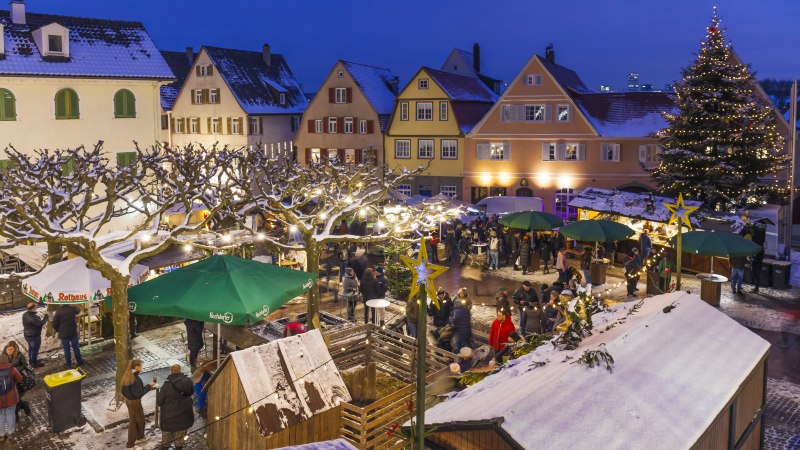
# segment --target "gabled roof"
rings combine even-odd
[[[547,59],[538,55],[534,55],[542,65],[565,90],[572,91],[572,93],[590,93],[594,92],[586,86],[575,71],[572,70],[558,64],[549,62]]]
[[[677,113],[677,109],[674,99],[674,95],[668,93],[648,92],[585,93],[581,94],[570,91],[572,99],[597,132],[603,137],[647,137],[668,126],[667,122],[662,113]]]
[[[351,399],[349,392],[330,354],[319,330],[312,330],[307,333],[297,335],[231,353],[204,388],[208,390],[228,363],[233,363],[246,396],[244,400],[251,407],[260,433],[267,436],[294,425]],[[244,405],[233,405],[240,408]]]
[[[452,106],[452,111],[462,132],[466,135],[481,120],[492,107],[492,103],[466,102],[454,102]]]
[[[426,72],[450,98],[454,102],[484,102],[493,104],[497,99],[497,95],[486,87],[479,79],[450,73],[425,67],[423,68]]]
[[[469,69],[475,72],[474,55],[473,53],[460,49],[454,49],[461,57]],[[481,60],[479,69],[480,69],[478,73],[491,77],[488,68],[483,60]]]
[[[694,295],[676,292],[645,299],[636,312],[631,312],[632,303],[623,304],[593,316],[594,333],[584,339],[576,350],[557,350],[548,343],[505,365],[502,369],[427,410],[424,422],[440,431],[458,428],[459,423],[484,424],[500,427],[506,438],[521,448],[560,448],[581,449],[612,448],[640,449],[665,448],[690,448],[696,443],[768,353],[770,344],[765,340]],[[575,363],[586,350],[604,349],[614,358],[613,374],[603,366],[591,368]],[[585,424],[604,424],[589,427]]]
[[[342,60],[340,61],[359,87],[366,98],[375,110],[378,115],[390,115],[393,109],[395,99],[397,94],[392,86],[392,82],[395,77],[389,69],[382,68],[346,61]]]
[[[279,54],[272,53],[270,66],[265,65],[262,52],[230,49],[208,46],[204,46],[200,51],[204,49],[221,76],[225,81],[242,108],[248,114],[260,115],[267,114],[301,114],[308,105],[308,101],[284,57]],[[285,93],[286,99],[285,105],[280,104],[279,93]]]
[[[0,75],[30,75],[76,77],[132,78],[171,80],[174,76],[142,24],[134,22],[27,13],[25,25],[11,23],[10,11],[0,11],[0,24],[4,25],[5,55],[0,61]],[[56,22],[69,30],[69,58],[56,61],[43,59],[31,33],[42,27]]]
[[[615,190],[591,188],[584,189],[573,197],[568,206],[572,207],[644,220],[665,223],[669,222],[672,214],[663,204],[668,203],[675,203],[676,199],[649,194],[640,194]],[[702,208],[703,202],[685,199],[685,205]],[[696,226],[700,221],[694,216],[689,217]]]
[[[162,56],[172,71],[175,77],[175,81],[167,85],[161,86],[161,105],[164,110],[171,110],[179,94],[184,82],[188,75],[193,63],[188,57],[186,52],[167,51],[161,50]]]

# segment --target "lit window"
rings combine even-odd
[[[575,196],[573,188],[563,188],[556,191],[554,195],[554,213],[563,219],[568,220],[573,220],[577,218],[577,211],[575,207],[569,206],[569,204]]]
[[[601,143],[601,161],[610,162],[618,162],[620,159],[620,144],[605,143]]]
[[[506,142],[502,142],[498,143],[481,143],[477,144],[477,159],[480,160],[501,161],[506,160],[510,160],[510,143]]]
[[[337,133],[337,123],[338,121],[336,117],[329,117],[328,120],[328,133],[333,134]]]
[[[557,122],[568,122],[571,120],[570,109],[569,105],[558,105],[557,110]]]
[[[346,88],[335,88],[335,103],[346,103],[347,101],[347,93]]]
[[[546,109],[545,105],[525,105],[525,121],[531,121],[540,122],[545,121],[546,114],[545,116]]]
[[[402,194],[406,195],[407,196],[411,196],[411,190],[412,186],[408,184],[400,184],[399,186],[398,184],[396,190]]]

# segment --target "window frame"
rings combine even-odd
[[[347,88],[342,88],[338,87],[333,89],[335,89],[335,103],[338,104],[343,104],[347,103]]]
[[[440,143],[440,159],[445,160],[458,160],[458,139],[442,139]],[[455,151],[451,156],[449,152],[446,154],[446,149]],[[452,147],[448,146],[452,142]]]
[[[217,135],[223,134],[222,133],[222,121],[220,118],[216,117],[212,117],[211,120],[211,129],[209,130],[210,134]]]
[[[208,69],[207,71],[208,66],[206,65],[198,65],[199,76],[204,77],[208,76]]]
[[[174,128],[173,132],[177,134],[185,134],[184,123],[184,119],[182,118],[175,118],[174,121]]]
[[[203,93],[202,89],[193,89],[192,91],[193,101],[194,99],[194,104],[197,105],[203,104]]]
[[[405,101],[404,102],[400,102],[400,120],[403,121],[408,121],[409,119],[409,102]]]
[[[360,119],[359,122],[359,134],[367,134],[368,127],[366,119]]]
[[[418,89],[422,90],[426,90],[429,89],[429,79],[425,78],[419,78],[418,81]]]
[[[417,159],[434,159],[435,155],[435,139],[418,139],[418,146]],[[423,142],[425,145],[425,154],[430,156],[423,156]],[[430,146],[428,149],[428,144]]]
[[[663,151],[660,145],[653,143],[649,144],[641,144],[639,148],[640,148],[640,154],[639,158],[640,162],[646,165],[655,165],[659,163],[659,154]],[[642,158],[642,147],[645,147],[645,156],[646,157]],[[652,156],[650,150],[653,149]]]
[[[553,204],[553,214],[565,220],[577,219],[577,208],[569,206],[570,201],[575,198],[575,189],[571,188],[567,188],[563,187],[554,191]]]
[[[348,134],[353,134],[354,128],[354,118],[352,117],[345,117],[343,121],[343,133]]]
[[[440,102],[439,103],[439,120],[442,121],[448,121],[449,113],[449,109],[448,102],[446,101],[442,101]]]
[[[601,143],[600,150],[601,162],[619,162],[621,155],[621,145],[616,143]],[[610,150],[613,158],[608,158]]]
[[[189,130],[187,130],[189,134],[200,134],[201,130],[200,119],[199,117],[193,117],[189,119]]]
[[[394,141],[395,145],[394,151],[395,159],[411,159],[411,140],[405,139],[399,139]],[[402,156],[398,151],[403,150]],[[402,149],[400,144],[404,144]]]
[[[261,122],[260,117],[248,117],[248,135],[257,135],[261,134]]]
[[[324,134],[324,129],[325,131],[323,120],[321,119],[315,119],[314,123],[315,127],[315,133],[318,134]]]
[[[547,118],[547,105],[543,104],[524,104],[524,121],[529,122],[545,122]],[[541,112],[541,119],[536,119],[537,112]],[[529,108],[532,114],[529,119]]]
[[[136,118],[136,98],[132,91],[123,88],[118,90],[115,94],[113,99],[114,113],[114,118]],[[121,99],[119,106],[121,107],[118,110],[118,98]]]
[[[415,102],[416,112],[416,121],[433,121],[433,102]],[[427,110],[423,106],[428,106]],[[422,112],[423,117],[420,116]],[[428,114],[425,114],[426,110]],[[427,118],[424,117],[427,116]]]
[[[330,116],[332,117],[328,117],[327,130],[328,134],[337,134],[338,132],[338,118],[336,117]]]
[[[411,184],[401,184],[397,185],[396,189],[398,192],[407,196],[411,196],[412,186]]]
[[[55,100],[55,114],[57,120],[75,120],[80,119],[80,99],[76,91],[71,88],[63,88],[56,93]],[[59,109],[58,105],[60,96],[63,96],[65,114],[60,116],[58,112]],[[74,95],[74,107],[72,98]]]
[[[284,93],[280,93],[279,96],[279,101],[280,105],[286,105],[286,94]]]
[[[60,34],[47,34],[47,43],[48,53],[61,54],[65,54],[64,47],[64,36]],[[52,43],[54,38],[58,38],[58,43],[59,49],[54,49]]]
[[[556,122],[567,123],[572,121],[572,108],[567,104],[560,104],[556,106]],[[563,121],[561,118],[561,113],[562,109],[566,111],[566,117]]]
[[[217,89],[209,89],[209,104],[218,104],[219,102],[219,90]]]
[[[240,118],[231,118],[231,125],[230,134],[241,134],[241,128]]]
[[[501,161],[506,160],[505,155],[505,143],[501,142],[490,142],[490,152],[489,154],[490,156],[489,161]]]
[[[17,121],[16,102],[16,98],[14,94],[8,89],[4,88],[0,88],[0,121]],[[6,107],[6,98],[9,99],[10,109],[10,115]]]
[[[440,194],[450,196],[448,197],[455,198],[458,194],[458,187],[455,185],[441,185],[439,186]],[[444,189],[446,188],[453,188],[451,189]]]

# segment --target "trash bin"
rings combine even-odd
[[[436,250],[437,254],[437,258],[441,261],[446,261],[449,255],[447,253],[445,244],[441,242],[438,242]]]
[[[658,295],[662,293],[659,284],[660,286],[659,280],[660,280],[658,272],[648,270],[646,273],[646,282],[647,280],[646,293],[648,295]]]
[[[754,284],[753,281],[754,281],[752,269],[752,260],[749,258],[747,258],[744,267],[743,283],[746,284]]]
[[[791,261],[774,261],[772,264],[772,287],[778,289],[790,289],[790,281]]]
[[[599,286],[606,283],[606,265],[603,261],[595,260],[590,264],[590,274],[593,286]]]
[[[64,371],[48,375],[43,378],[45,385],[48,416],[48,422],[52,432],[57,433],[76,426],[81,426],[87,422],[81,413],[81,381],[87,374],[79,368]]]
[[[763,259],[760,276],[760,287],[772,287],[772,265],[777,261],[770,259]]]

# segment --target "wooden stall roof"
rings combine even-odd
[[[622,191],[594,188],[587,188],[578,193],[570,202],[568,206],[603,213],[616,214],[631,218],[635,218],[662,223],[667,223],[671,216],[671,212],[662,203],[675,203],[676,199],[649,194],[641,194]],[[686,206],[693,206],[702,207],[702,202],[683,199]]]
[[[593,335],[586,337],[575,351],[560,351],[547,344],[520,358],[509,362],[503,369],[426,411],[426,423],[439,429],[456,429],[459,422],[490,422],[501,416],[504,420],[500,425],[512,446],[585,449],[606,448],[690,448],[699,439],[766,356],[770,343],[693,295],[678,292],[645,299],[637,310],[629,314],[635,303],[629,302],[593,316]],[[603,366],[591,368],[575,363],[586,350],[596,350],[606,348],[614,359],[613,374]],[[586,428],[587,423],[605,425]]]
[[[282,339],[231,353],[206,385],[206,391],[231,360],[235,366],[248,401],[252,408],[261,434],[267,436],[305,420],[315,414],[325,411],[351,399],[350,395],[340,374],[330,355],[319,330],[313,330],[306,333]]]

